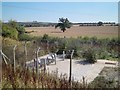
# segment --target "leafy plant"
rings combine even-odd
[[[17,41],[18,37],[18,33],[16,29],[9,26],[5,24],[3,24],[2,27],[2,36],[4,37],[8,37],[14,39],[16,39]]]
[[[19,36],[19,40],[22,41],[31,41],[32,39],[32,37],[26,34],[20,34]]]
[[[84,52],[83,57],[84,59],[85,57],[86,61],[88,61],[90,63],[94,63],[98,60],[96,60],[96,56],[93,50],[89,49],[88,50]]]

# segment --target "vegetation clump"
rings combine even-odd
[[[83,58],[87,59],[85,60],[88,61],[89,63],[93,63],[97,62],[95,52],[93,50],[89,49],[83,53]]]
[[[24,41],[28,41],[32,39],[29,35],[25,33],[25,28],[17,23],[16,21],[12,20],[11,20],[7,23],[3,23],[2,26],[2,35],[3,37],[7,37],[17,40]]]

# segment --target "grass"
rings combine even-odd
[[[3,64],[4,69],[3,67],[2,70],[3,70],[2,79],[2,86],[3,90],[6,88],[11,88],[15,90],[15,89],[22,88],[36,88],[47,89],[45,88],[50,89],[54,88],[57,89],[55,88],[64,89],[69,89],[71,88],[72,90],[75,89],[80,90],[78,89],[87,90],[91,90],[92,87],[92,89],[99,88],[118,88],[118,79],[116,79],[118,76],[118,69],[116,68],[109,67],[105,67],[100,73],[94,80],[94,81],[90,83],[91,84],[86,83],[86,79],[83,76],[83,80],[80,82],[74,82],[76,81],[72,80],[72,86],[67,79],[67,76],[65,74],[61,74],[60,78],[59,76],[58,78],[58,73],[59,72],[55,71],[51,73],[48,72],[50,71],[46,71],[45,73],[41,70],[38,75],[36,73],[34,69],[30,69],[21,67],[16,67],[16,71],[13,71],[13,69],[11,65],[10,64],[6,66],[6,65]]]
[[[103,69],[99,74],[94,80],[94,81],[91,82],[91,85],[93,85],[93,87],[97,87],[102,88],[102,87],[107,88],[114,88],[118,87],[118,68],[116,67],[104,67]]]
[[[15,72],[14,70],[13,72],[13,67],[12,69],[11,65],[7,65],[9,66],[5,66],[5,68],[3,68],[3,72],[2,79],[3,79],[2,86],[4,88],[11,88],[15,89],[20,88],[43,88],[41,89],[48,88],[73,88],[87,88],[87,84],[86,84],[84,79],[83,81],[84,83],[81,82],[81,83],[76,82],[72,81],[72,87],[71,86],[69,82],[66,78],[68,78],[64,75],[61,75],[61,76],[59,79],[57,75],[58,75],[57,72],[51,73],[47,72],[45,73],[41,71],[40,72],[38,76],[37,77],[37,73],[36,75],[34,68],[33,70],[29,70],[28,68],[23,68],[17,67]]]

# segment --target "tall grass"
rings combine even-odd
[[[80,82],[76,82],[73,80],[70,84],[69,81],[68,82],[67,77],[66,75],[62,75],[62,73],[60,77],[58,77],[58,73],[57,72],[49,73],[49,71],[44,73],[43,71],[40,71],[38,75],[36,73],[34,69],[30,70],[28,68],[24,68],[16,67],[16,69],[17,70],[13,71],[13,67],[10,65],[6,65],[8,66],[3,65],[4,68],[3,69],[2,79],[3,79],[2,87],[5,88],[13,88],[14,90],[18,88],[42,88],[42,89],[46,88],[50,89],[51,88],[87,88],[88,86],[85,80],[85,78],[83,78],[83,82],[79,83]]]

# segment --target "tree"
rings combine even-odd
[[[16,29],[9,26],[10,25],[4,24],[2,26],[2,36],[4,37],[8,37],[14,39],[18,39],[18,33]]]
[[[22,35],[21,33],[18,37],[20,41],[29,41],[33,38],[28,35],[24,33]]]
[[[47,43],[48,39],[49,41],[49,36],[46,34],[44,34],[42,38],[41,42]]]
[[[2,33],[2,35],[3,37],[7,37],[18,40],[23,41],[28,41],[32,39],[29,35],[25,33],[25,28],[17,23],[16,21],[12,20],[11,20],[7,23],[3,23],[2,26],[2,32],[1,31],[0,33]]]
[[[15,28],[15,29],[19,26],[15,20],[9,20],[9,21],[8,25],[13,28]]]
[[[9,26],[17,30],[19,35],[22,34],[26,33],[25,32],[25,28],[24,27],[19,25],[17,22],[18,21],[12,20],[10,20],[8,24]]]
[[[19,34],[20,36],[20,34],[24,34],[25,32],[25,28],[22,26],[17,26],[17,28],[16,28]]]
[[[98,24],[98,26],[102,26],[103,24],[103,22],[99,21]]]
[[[62,18],[59,18],[59,22],[55,27],[55,28],[59,27],[64,33],[66,30],[66,28],[70,28],[71,26],[71,24],[67,18],[66,19]]]

